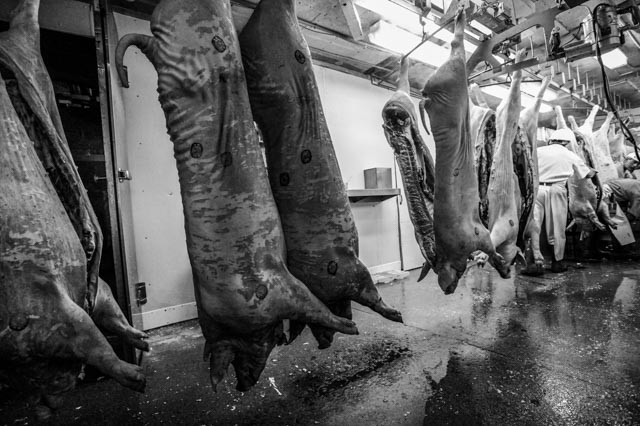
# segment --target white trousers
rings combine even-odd
[[[555,260],[563,260],[566,241],[565,233],[568,210],[567,190],[564,181],[549,186],[543,185],[539,186],[537,197],[534,207],[534,217],[540,229],[545,218],[545,227],[548,243],[553,246]]]

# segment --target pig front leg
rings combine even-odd
[[[143,340],[148,338],[147,334],[132,327],[128,322],[114,298],[110,288],[101,278],[98,283],[98,287],[95,302],[95,306],[91,316],[96,325],[119,336],[124,338],[131,344],[138,349],[145,351],[149,351],[149,346],[147,342]]]
[[[478,249],[482,251],[488,255],[488,259],[490,264],[496,269],[501,277],[506,279],[510,277],[509,270],[509,265],[507,265],[503,256],[497,252],[493,244],[489,235],[489,232],[483,229],[484,233],[486,233],[486,237],[481,238],[479,242]]]
[[[36,340],[35,345],[40,351],[39,356],[55,358],[77,359],[98,369],[105,374],[116,379],[119,383],[136,391],[143,393],[146,383],[141,367],[120,360],[87,313],[66,296],[61,296],[55,318],[49,318],[50,324],[32,324],[33,334],[37,335]],[[43,333],[42,328],[47,329]]]
[[[540,249],[540,239],[541,225],[544,215],[544,205],[536,199],[534,206],[533,216],[527,225],[526,233],[529,237],[525,249],[525,261],[526,265],[522,273],[526,275],[530,275],[534,276],[543,274],[543,269],[544,259]]]

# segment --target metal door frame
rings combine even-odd
[[[114,138],[114,129],[112,109],[112,96],[110,83],[111,79],[109,65],[110,61],[107,17],[110,12],[108,2],[104,0],[92,0],[93,18],[93,23],[96,47],[97,71],[98,76],[102,129],[109,208],[109,212],[116,282],[116,299],[127,319],[131,323],[132,317],[123,232],[118,174],[117,161],[117,148]],[[129,362],[134,362],[136,357],[134,347],[125,341],[123,358]]]

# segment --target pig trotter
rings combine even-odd
[[[335,332],[334,330],[318,326],[310,326],[313,335],[318,343],[318,349],[325,349],[331,346]],[[345,318],[351,320],[352,318],[351,300],[341,300],[337,302],[328,304],[327,305],[331,312],[332,312],[339,317]],[[291,336],[291,340],[293,340],[293,332],[290,330]],[[304,329],[304,324],[297,323],[295,324],[301,325]],[[290,329],[293,330],[293,325]]]
[[[149,351],[149,346],[147,342],[143,340],[148,338],[147,334],[130,326],[116,302],[109,287],[104,281],[100,279],[98,285],[98,290],[96,296],[96,300],[94,309],[92,313],[92,318],[97,325],[124,338],[131,344],[138,349],[145,351]]]
[[[417,281],[419,282],[423,280],[427,275],[430,270],[431,270],[431,266],[428,261],[424,261],[426,262],[424,263]]]

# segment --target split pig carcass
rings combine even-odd
[[[430,152],[420,134],[415,112],[415,108],[410,96],[410,89],[408,72],[410,60],[404,57],[401,62],[396,90],[384,106],[382,111],[383,127],[386,139],[393,150],[403,182],[410,219],[413,225],[415,237],[422,254],[425,259],[418,281],[423,279],[436,263],[433,212],[435,176],[435,166]]]
[[[520,217],[518,240],[518,245],[525,254],[525,262],[527,267],[533,267],[542,268],[543,260],[542,256],[534,257],[540,253],[539,238],[541,225],[534,219],[534,206],[537,198],[539,183],[539,178],[536,133],[539,125],[540,109],[544,94],[552,80],[550,76],[545,76],[542,81],[538,92],[532,104],[521,112],[519,119],[519,126],[526,136],[521,140],[527,143],[522,149],[521,155],[514,155],[514,163],[521,187],[521,197],[524,204],[530,203],[530,209],[524,209]],[[524,182],[526,189],[522,192]]]
[[[386,305],[377,290],[368,269],[358,258],[358,234],[324,114],[314,73],[310,51],[299,27],[293,0],[261,0],[239,37],[252,113],[263,135],[270,183],[282,222],[287,251],[287,265],[292,274],[301,281],[337,315],[351,318],[350,300],[368,307],[388,319],[401,322],[401,313]],[[311,325],[311,329],[321,349],[330,346],[334,330]],[[292,336],[300,332],[304,324],[292,324]]]
[[[480,202],[479,212],[482,223],[487,227],[489,226],[489,206],[488,193],[490,174],[496,142],[496,114],[488,105],[478,85],[474,83],[469,86],[471,98],[469,103],[470,113],[470,132],[474,149],[475,161]]]
[[[615,227],[609,215],[608,207],[602,199],[603,191],[601,185],[600,168],[600,159],[596,154],[594,147],[594,135],[592,130],[599,107],[595,105],[582,126],[578,126],[574,118],[569,115],[569,120],[576,138],[576,142],[570,142],[566,147],[574,152],[583,159],[586,165],[596,171],[596,175],[592,178],[586,179],[580,179],[574,175],[574,186],[575,196],[571,198],[571,185],[569,185],[569,210],[578,224],[590,228],[591,223],[596,229],[605,230],[603,223]],[[556,106],[555,110],[557,118],[558,128],[568,128],[560,106]],[[591,185],[596,194],[596,199],[592,201],[591,190]],[[611,176],[610,169],[606,176]]]
[[[97,327],[103,328],[122,336],[139,349],[148,350],[146,335],[130,326],[115,301],[107,284],[97,277],[100,256],[101,234],[68,148],[53,95],[53,89],[39,52],[38,0],[24,0],[13,12],[9,31],[0,34],[0,206],[0,383],[37,393],[39,416],[46,417],[60,405],[60,394],[74,387],[83,364],[92,365],[124,385],[138,391],[144,390],[145,378],[140,367],[121,361]]]
[[[593,142],[593,146],[595,157],[597,160],[597,169],[600,181],[604,183],[610,180],[618,178],[618,172],[611,154],[608,137],[609,130],[614,114],[610,112],[600,127],[600,128],[595,131],[591,131],[591,138]],[[587,125],[587,120],[583,125],[583,126]],[[597,105],[594,109],[596,110]]]
[[[155,8],[151,21],[153,37],[137,34],[124,35],[117,46],[116,62],[121,81],[126,88],[128,81],[123,65],[123,55],[130,45],[138,46],[156,68],[160,103],[164,112],[170,137],[173,143],[181,190],[188,250],[193,276],[199,320],[206,341],[204,358],[210,360],[210,377],[214,391],[231,363],[235,368],[238,390],[246,391],[256,383],[274,346],[285,341],[283,320],[290,319],[354,335],[358,332],[353,321],[336,316],[287,270],[284,234],[270,186],[251,112],[237,35],[232,21],[230,0],[163,0]]]
[[[602,188],[597,189],[591,178],[581,178],[577,167],[573,164],[573,175],[569,178],[567,183],[568,191],[568,208],[576,223],[580,226],[590,228],[591,224],[597,229],[601,231],[606,229],[605,225],[609,225],[615,229],[617,225],[612,220],[609,215],[608,206],[601,200]]]
[[[602,125],[595,133],[593,130],[595,119],[599,110],[599,106],[595,105],[581,126],[578,126],[573,116],[568,117],[573,130],[577,137],[579,144],[582,140],[585,162],[597,171],[601,182],[617,178],[617,170],[610,154],[610,150],[607,137],[608,131],[613,116],[610,112]]]
[[[476,150],[475,157],[480,199],[480,218],[491,231],[495,247],[502,246],[498,251],[505,258],[507,265],[503,266],[503,276],[509,275],[509,267],[514,261],[517,254],[523,252],[529,237],[528,227],[532,225],[533,207],[537,193],[538,181],[537,157],[535,153],[535,137],[539,110],[543,95],[550,81],[549,76],[543,80],[534,102],[527,108],[520,112],[519,91],[519,80],[515,74],[508,96],[500,104],[497,115],[488,106],[478,86],[473,83],[470,87],[471,99],[476,102],[470,106],[471,132]],[[486,254],[478,254],[474,258],[481,266],[486,259]]]
[[[523,207],[519,182],[514,170],[514,153],[512,149],[512,145],[517,136],[522,136],[519,132],[518,119],[521,108],[520,85],[522,78],[522,70],[516,70],[513,75],[508,95],[500,103],[496,112],[496,139],[487,192],[488,206],[488,222],[491,241],[496,250],[502,257],[502,262],[493,265],[504,278],[510,277],[510,266],[514,261],[519,251],[517,245],[520,217]],[[516,55],[516,62],[520,62],[525,52],[520,50]],[[528,212],[523,215],[528,217]]]
[[[463,41],[465,22],[465,13],[461,9],[456,17],[450,58],[430,76],[423,89],[424,105],[430,120],[432,133],[436,146],[434,220],[436,251],[436,264],[433,268],[438,275],[438,283],[445,293],[449,294],[454,291],[460,278],[466,269],[467,259],[472,252],[480,250],[487,254],[492,264],[497,265],[503,262],[502,256],[497,253],[491,241],[489,231],[482,223],[479,216],[479,204],[478,185],[474,161],[474,147],[470,132],[469,113],[469,100]]]
[[[633,151],[633,148],[625,143],[625,138],[623,132],[616,132],[616,129],[614,125],[611,125],[608,131],[607,136],[611,156],[615,164],[621,163],[624,161],[624,157],[629,153]]]

